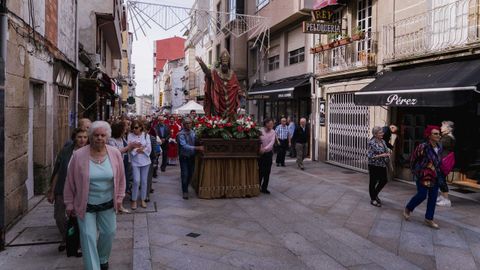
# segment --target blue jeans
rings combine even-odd
[[[182,188],[182,192],[184,193],[188,193],[188,186],[190,182],[193,175],[195,164],[195,157],[193,156],[189,157],[185,156],[181,156],[179,157],[181,173]]]
[[[139,187],[141,188],[140,193],[141,200],[146,200],[147,196],[148,181],[148,174],[150,166],[151,165],[147,165],[145,166],[140,167],[134,166],[132,166],[133,176],[133,180],[132,195],[131,197],[132,201],[137,201],[138,197]]]
[[[416,182],[417,190],[417,194],[411,198],[410,202],[407,204],[406,208],[410,211],[412,211],[426,199],[428,194],[427,207],[425,217],[425,219],[429,220],[433,220],[434,216],[439,186],[437,181],[433,187],[428,188],[422,185],[418,179],[414,175],[414,179]]]

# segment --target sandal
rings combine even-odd
[[[378,201],[374,200],[371,200],[370,204],[371,202],[371,206],[372,205],[376,207],[381,207],[381,205]]]

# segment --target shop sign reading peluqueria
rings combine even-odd
[[[312,20],[303,22],[303,33],[320,34],[324,34],[341,33],[341,25],[337,23],[332,23],[331,21],[333,17],[333,12],[330,10],[321,9],[319,10],[312,10]]]

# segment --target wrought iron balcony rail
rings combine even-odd
[[[377,64],[377,43],[376,34],[373,32],[368,32],[359,40],[353,40],[349,38],[335,41],[334,43],[324,44],[323,48],[317,47],[313,49],[317,55],[317,75],[325,75],[335,73],[352,71],[357,70],[362,70],[370,67],[375,68]]]
[[[480,41],[480,24],[479,26],[480,13],[478,0],[459,0],[452,3],[435,7],[424,13],[394,22],[383,27],[384,61],[391,61],[420,56],[427,54],[441,53],[455,49],[467,48],[474,45]]]

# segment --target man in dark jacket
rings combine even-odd
[[[309,129],[307,125],[306,124],[306,118],[301,118],[300,121],[300,125],[296,128],[293,136],[293,140],[295,143],[295,148],[297,156],[297,158],[296,162],[298,167],[302,170],[304,170],[304,168],[303,161],[307,153],[307,148],[309,140]]]
[[[161,140],[162,156],[161,171],[164,172],[166,168],[168,162],[167,158],[168,146],[168,140],[170,136],[170,131],[168,125],[165,124],[165,117],[161,114],[158,118],[158,123],[156,127],[155,128],[157,135]]]
[[[393,150],[394,146],[394,142],[390,142],[391,140],[392,134],[396,134],[398,130],[397,126],[393,125],[385,126],[382,129],[384,133],[383,140],[384,140],[387,147],[391,150]]]

